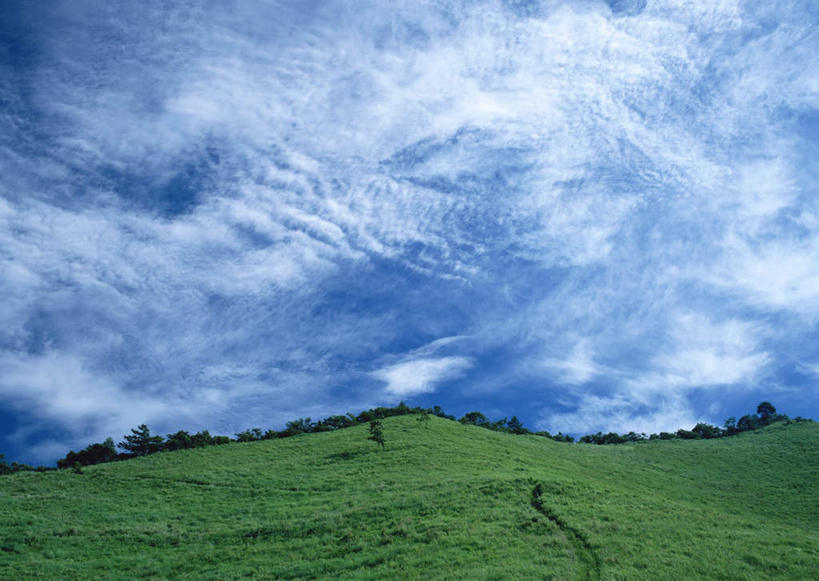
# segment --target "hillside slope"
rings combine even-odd
[[[819,568],[819,424],[780,425],[719,440],[646,442],[617,446],[568,445],[532,436],[511,436],[432,417],[426,424],[408,416],[383,420],[387,446],[383,452],[367,439],[367,426],[292,438],[168,453],[83,469],[85,473],[20,473],[0,479],[0,579],[151,579],[328,578],[373,579],[404,578],[477,579],[810,579]]]

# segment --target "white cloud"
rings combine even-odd
[[[650,371],[629,380],[629,384],[636,390],[674,390],[745,383],[751,386],[771,361],[769,353],[759,350],[758,343],[762,328],[754,324],[733,319],[716,322],[701,314],[695,313],[682,313],[673,318],[670,330],[672,341],[667,351],[658,355],[653,359]]]
[[[39,30],[38,62],[22,81],[31,95],[17,95],[17,85],[0,81],[1,100],[16,104],[0,115],[1,143],[0,226],[0,346],[4,357],[35,367],[39,359],[25,351],[45,347],[64,349],[83,371],[104,369],[101,395],[120,388],[124,378],[165,386],[167,402],[199,390],[225,414],[276,390],[281,414],[332,406],[331,384],[366,375],[376,361],[387,390],[348,397],[366,407],[381,397],[427,393],[481,361],[482,351],[504,350],[514,371],[487,370],[486,385],[494,385],[492,372],[541,374],[589,391],[605,376],[616,395],[612,423],[638,418],[637,401],[668,387],[681,394],[698,386],[755,385],[803,339],[819,313],[819,224],[814,181],[802,165],[806,141],[792,121],[819,104],[814,29],[800,6],[691,2],[649,2],[642,13],[614,18],[604,4],[551,3],[531,18],[519,18],[500,3],[368,5],[330,2],[309,11],[300,3],[207,9],[207,19],[145,8],[116,11],[116,46],[104,45],[114,14],[99,8],[53,11],[54,30]],[[195,202],[181,213],[163,214],[164,188],[190,164]],[[383,350],[415,336],[455,336],[386,362]],[[686,400],[650,400],[644,406],[674,422],[673,406],[687,411]],[[774,313],[796,314],[772,331],[759,322]],[[606,410],[590,398],[584,418]]]
[[[651,434],[663,431],[675,431],[680,428],[689,428],[699,421],[689,404],[678,394],[661,395],[657,394],[647,399],[637,399],[626,396],[607,396],[585,395],[580,397],[576,410],[568,413],[556,413],[546,414],[537,424],[537,428],[557,432],[583,434],[594,433],[598,431],[625,433],[631,432]]]
[[[9,405],[23,412],[35,414],[44,420],[83,434],[86,437],[105,437],[121,431],[125,426],[133,426],[144,421],[191,410],[178,407],[178,402],[144,392],[135,397],[116,381],[90,370],[79,357],[68,353],[50,351],[41,355],[22,355],[0,354],[0,365],[4,369],[0,382],[0,394]]]
[[[599,374],[603,370],[594,360],[594,353],[590,339],[579,339],[574,345],[566,357],[562,359],[552,358],[547,358],[544,362],[545,367],[557,373],[560,382],[572,385],[584,384]]]
[[[803,240],[776,239],[759,242],[744,240],[734,236],[727,239],[725,243],[726,251],[724,259],[711,274],[706,274],[702,277],[722,290],[742,297],[751,304],[766,310],[783,310],[814,318],[819,314],[819,238],[818,234]]]
[[[798,370],[805,371],[815,376],[819,377],[819,363],[798,363]]]
[[[474,364],[469,357],[451,356],[440,358],[423,358],[404,361],[381,369],[373,373],[374,377],[386,383],[385,391],[391,395],[399,397],[407,397],[435,391],[437,384],[454,379],[460,376]]]

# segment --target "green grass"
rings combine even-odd
[[[84,468],[84,472],[20,473],[0,478],[0,579],[598,579],[815,579],[819,570],[819,424],[782,424],[720,440],[647,442],[616,446],[568,445],[532,436],[513,436],[433,418],[426,426],[407,416],[384,420],[386,451],[367,439],[367,426],[285,439],[159,454],[135,460]]]

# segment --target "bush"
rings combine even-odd
[[[311,418],[300,418],[299,419],[287,422],[285,430],[277,434],[277,437],[283,438],[284,437],[289,437],[306,433],[311,433],[315,431],[315,425],[311,420]]]
[[[551,437],[554,441],[570,443],[574,442],[574,437],[570,435],[561,433],[563,432],[558,432],[557,434]]]
[[[529,433],[529,430],[525,428],[520,420],[514,415],[506,424],[506,429],[510,432],[514,434],[525,434]]]
[[[184,449],[189,449],[193,447],[193,438],[188,432],[180,430],[176,433],[167,435],[166,441],[163,446],[164,450],[172,451]]]
[[[722,431],[718,427],[704,423],[698,423],[690,430],[695,433],[699,437],[704,439],[708,439],[717,438],[722,436]]]
[[[261,428],[256,427],[236,434],[237,440],[240,442],[251,442],[260,440],[264,439],[264,435]]]
[[[690,430],[679,429],[676,433],[679,438],[686,439],[699,439],[699,435],[695,432]]]
[[[79,452],[70,451],[64,458],[57,461],[57,467],[61,469],[72,467],[76,464],[84,466],[114,461],[118,456],[114,442],[111,438],[107,438],[103,443],[94,443]]]
[[[741,417],[736,426],[738,431],[748,431],[753,430],[761,426],[758,417],[754,415],[746,415]]]
[[[466,413],[462,418],[461,417],[458,421],[463,424],[475,425],[478,426],[485,427],[489,424],[489,420],[485,415],[480,412],[476,411]]]

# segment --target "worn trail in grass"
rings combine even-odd
[[[242,578],[441,579],[809,579],[819,568],[819,426],[811,423],[779,425],[721,440],[645,442],[618,446],[568,445],[532,436],[513,436],[434,418],[425,425],[409,416],[384,419],[386,451],[367,440],[367,426],[300,437],[177,452],[86,468],[84,473],[22,473],[0,478],[0,579],[238,579]]]
[[[583,533],[568,523],[548,506],[544,504],[542,484],[537,483],[532,491],[532,506],[557,526],[573,546],[580,562],[575,575],[580,580],[595,580],[600,578],[600,567],[599,558]]]

